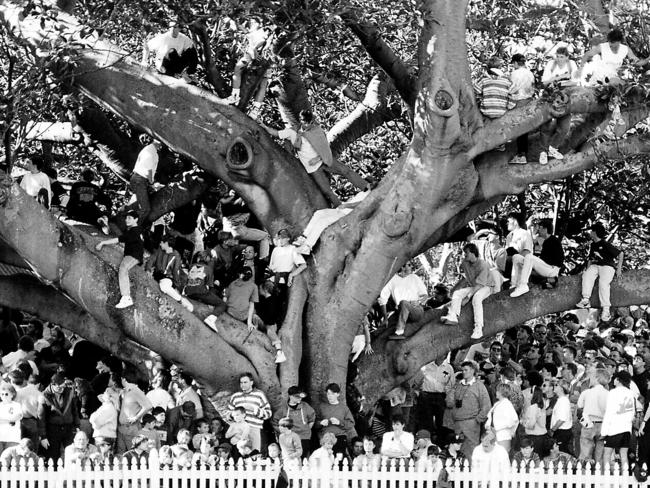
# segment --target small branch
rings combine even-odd
[[[353,90],[349,86],[348,84],[338,80],[323,73],[314,74],[310,77],[313,81],[324,85],[329,88],[340,93],[349,99],[358,102],[362,102],[363,98]]]
[[[348,11],[339,15],[345,24],[357,37],[370,56],[384,71],[393,81],[399,93],[404,100],[410,107],[414,106],[417,93],[416,88],[416,78],[410,72],[410,68],[404,62],[388,45],[381,36],[377,28],[367,23],[363,23],[354,12]]]
[[[210,44],[210,36],[207,31],[207,28],[201,20],[190,24],[190,29],[200,41],[203,54],[203,63],[206,74],[207,81],[216,89],[217,93],[220,97],[225,97],[226,83],[215,65]]]

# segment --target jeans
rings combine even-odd
[[[129,273],[130,269],[139,264],[139,261],[135,258],[131,256],[124,256],[121,262],[119,267],[118,274],[119,288],[122,296],[129,297],[131,296],[130,291],[130,286]]]
[[[468,287],[456,290],[453,294],[449,310],[451,315],[456,319],[460,313],[462,302],[465,299],[471,297],[474,314],[474,324],[477,326],[482,328],[484,324],[483,307],[483,301],[492,294],[492,289],[487,286],[483,286],[472,295],[473,288]]]
[[[610,301],[610,286],[615,274],[615,269],[610,266],[602,266],[591,264],[584,272],[582,276],[582,297],[589,299],[591,296],[596,279],[599,279],[599,297],[601,308],[609,308],[611,304]]]

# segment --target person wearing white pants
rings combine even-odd
[[[590,248],[587,268],[582,276],[582,300],[575,306],[579,308],[590,308],[590,298],[597,278],[599,282],[599,299],[602,310],[601,321],[607,321],[611,320],[610,284],[616,276],[621,274],[622,264],[624,253],[611,244],[604,240],[606,236],[606,230],[602,224],[596,223],[590,228],[589,235],[592,241]]]
[[[457,325],[460,312],[463,302],[471,298],[474,315],[474,328],[471,338],[478,339],[482,337],[483,333],[484,320],[483,313],[483,301],[492,294],[492,287],[490,271],[487,262],[478,257],[479,253],[477,246],[472,243],[467,243],[463,249],[465,257],[463,264],[464,272],[468,287],[458,289],[453,293],[451,303],[447,315],[441,318],[442,322],[451,325]]]
[[[514,287],[528,288],[528,283],[532,271],[545,278],[557,278],[559,274],[560,269],[559,267],[548,264],[540,258],[529,253],[523,255],[518,253],[512,257],[512,271],[511,282]],[[520,296],[513,291],[512,296]]]
[[[532,263],[529,257],[533,255],[533,242],[531,233],[521,227],[522,219],[518,214],[513,213],[508,216],[507,222],[509,233],[506,239],[506,249],[511,248],[517,252],[513,256],[513,261],[511,281],[511,288],[514,288],[510,296],[515,297],[521,296],[529,291],[527,283],[528,279],[524,282],[520,282],[520,276],[518,270],[522,276],[529,276],[532,268]],[[517,266],[517,262],[523,263]]]

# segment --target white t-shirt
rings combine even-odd
[[[142,149],[139,154],[134,167],[133,172],[149,180],[149,173],[151,173],[151,181],[155,176],[159,160],[158,152],[153,144],[149,144]]]
[[[629,389],[622,386],[619,386],[609,391],[601,432],[601,436],[610,436],[631,431],[636,408],[636,401],[634,393]]]
[[[269,269],[275,273],[289,273],[296,267],[306,264],[304,258],[297,251],[296,247],[292,245],[285,246],[281,246],[275,247],[271,255],[269,266]]]
[[[532,237],[530,233],[525,229],[519,228],[514,230],[509,233],[506,239],[506,248],[511,247],[515,248],[520,254],[524,250],[528,250],[532,253],[534,248]]]
[[[302,137],[302,141],[299,148],[296,148],[298,158],[303,165],[308,174],[312,173],[319,169],[323,162],[314,148],[306,138]],[[293,145],[300,136],[298,132],[290,128],[286,128],[278,132],[278,138],[290,140]]]
[[[533,73],[529,69],[522,67],[514,70],[511,74],[511,80],[510,95],[513,100],[525,100],[533,97],[534,93],[534,87],[535,81]]]
[[[171,395],[165,390],[161,388],[156,388],[146,393],[146,396],[152,404],[152,408],[161,407],[167,410],[170,404],[175,404],[175,403]]]
[[[480,443],[473,451],[471,461],[473,479],[480,480],[481,488],[498,488],[501,482],[508,479],[511,467],[508,453],[505,448],[498,444],[495,445],[490,452],[486,452]]]
[[[555,425],[559,420],[562,423],[556,428],[559,430],[571,429],[573,424],[572,417],[571,404],[568,396],[564,396],[558,398],[556,403],[552,410],[551,421],[551,427],[555,427]]]
[[[399,440],[395,440],[395,435],[392,431],[384,434],[382,439],[381,454],[393,458],[409,458],[414,446],[414,437],[411,433],[403,431],[400,435]]]
[[[190,38],[179,32],[177,36],[173,38],[171,30],[164,33],[159,34],[155,36],[147,42],[147,48],[155,54],[155,67],[160,70],[164,57],[173,49],[175,49],[179,55],[184,51],[194,46]]]
[[[555,77],[564,75],[567,80],[574,80],[578,70],[576,63],[572,60],[569,60],[562,68],[553,60],[546,64],[542,77],[542,83],[549,83],[551,79],[555,78]]]
[[[583,409],[583,417],[588,418],[592,421],[602,421],[605,413],[609,392],[603,386],[599,384],[582,392],[579,397],[577,403],[577,409]]]
[[[412,274],[402,277],[396,274],[391,279],[385,286],[382,291],[378,300],[381,305],[385,305],[391,295],[397,306],[402,301],[419,301],[422,295],[427,295],[427,290],[423,281],[417,275]]]
[[[0,401],[0,442],[19,442],[21,438],[21,430],[20,421],[23,416],[22,408],[20,403],[16,401],[11,401],[6,403]]]
[[[45,189],[48,193],[48,201],[51,202],[52,198],[52,192],[49,178],[44,172],[40,172],[36,173],[28,173],[23,176],[20,186],[27,194],[33,197],[37,197],[40,190]]]

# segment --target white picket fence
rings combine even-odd
[[[276,488],[281,471],[280,465],[266,462],[243,464],[226,464],[218,466],[205,466],[189,469],[170,469],[159,466],[156,459],[151,459],[148,464],[130,466],[126,463],[100,466],[79,466],[65,467],[61,464],[44,463],[15,466],[0,465],[0,488]],[[510,474],[503,479],[496,480],[489,476],[485,477],[477,475],[466,465],[456,466],[449,463],[446,467],[449,474],[449,487],[458,488],[647,488],[648,482],[639,483],[631,473],[623,472],[617,465],[612,469],[579,464],[565,467],[540,465],[536,468],[517,467],[513,464]],[[349,466],[345,460],[339,469],[317,469],[306,464],[287,469],[284,473],[289,487],[294,488],[434,488],[438,479],[438,473],[427,470],[417,470],[413,463],[384,462],[378,467],[365,466],[359,469]]]

